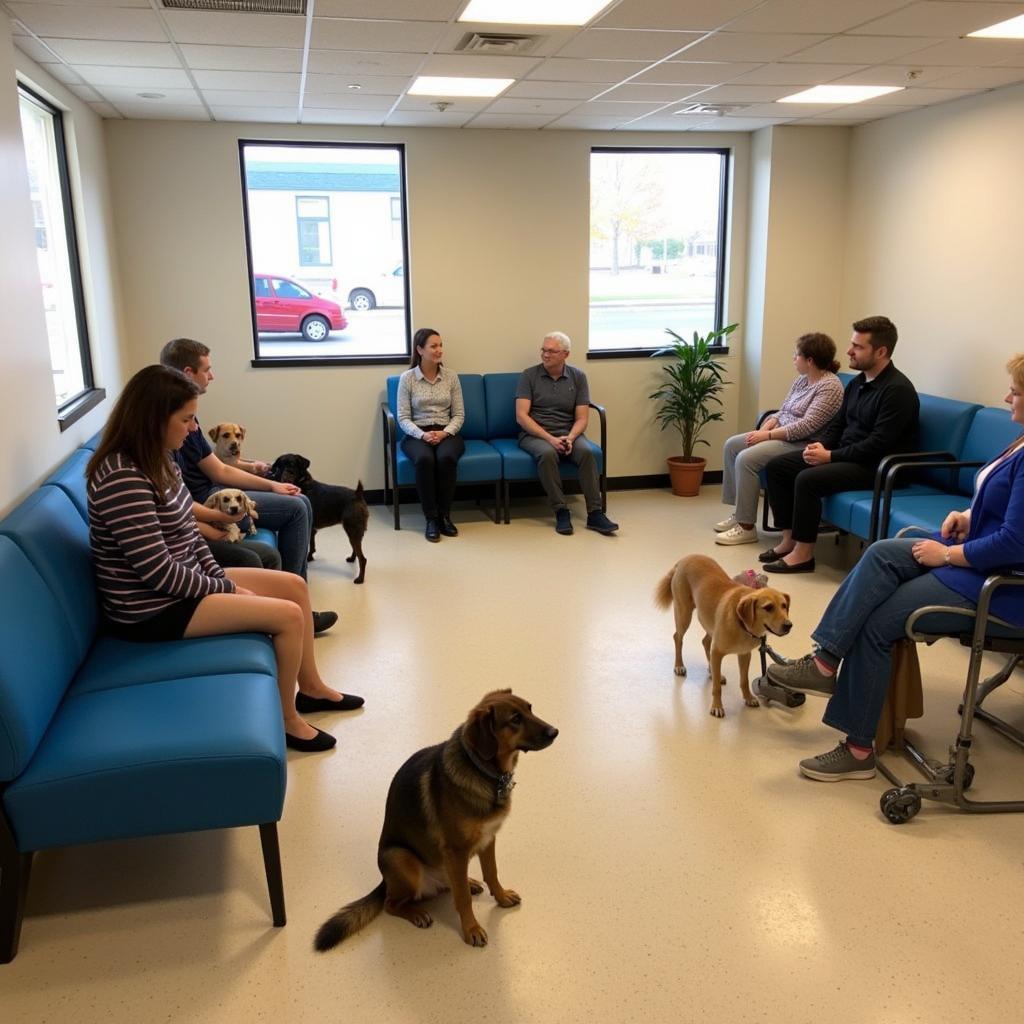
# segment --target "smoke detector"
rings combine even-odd
[[[430,106],[442,114],[444,112],[454,104],[450,101],[439,100],[441,101],[435,101],[430,103]]]

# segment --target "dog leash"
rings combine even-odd
[[[487,777],[496,782],[496,799],[499,803],[508,796],[516,784],[513,777],[514,772],[498,773],[481,762],[472,749],[467,745],[460,731],[460,743],[466,755],[477,770]]]

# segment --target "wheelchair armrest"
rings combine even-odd
[[[935,638],[933,634],[917,633],[914,628],[921,617],[931,613],[938,613],[961,616],[966,620],[965,625],[973,619],[972,649],[983,650],[988,626],[992,624],[1011,629],[1021,628],[989,613],[991,601],[997,589],[1003,586],[1024,586],[1024,572],[1015,570],[1008,573],[996,573],[989,575],[982,586],[977,606],[973,609],[944,606],[925,606],[914,611],[906,620],[905,631],[908,638],[915,642],[927,641]]]

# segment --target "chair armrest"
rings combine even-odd
[[[385,448],[390,450],[392,469],[396,464],[397,435],[398,431],[396,419],[386,402],[382,402],[381,407],[383,436]]]
[[[871,524],[868,538],[870,542],[884,537],[888,530],[891,509],[892,495],[899,474],[906,469],[947,468],[951,469],[981,466],[983,462],[970,462],[958,461],[950,452],[921,452],[917,453],[905,453],[884,457],[876,474],[872,504]]]
[[[755,429],[760,429],[761,425],[766,418],[779,410],[777,409],[766,409],[759,414],[756,423]]]
[[[604,462],[604,473],[607,478],[607,424],[605,407],[594,402],[590,402],[589,407],[597,411],[599,416],[600,424],[600,446],[602,451]]]

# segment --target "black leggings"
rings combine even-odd
[[[455,490],[458,461],[464,452],[465,444],[460,435],[453,435],[434,446],[420,439],[406,436],[401,443],[403,452],[414,463],[416,486],[425,517],[434,518],[448,515]],[[427,432],[444,429],[439,426],[428,426],[420,428]]]

